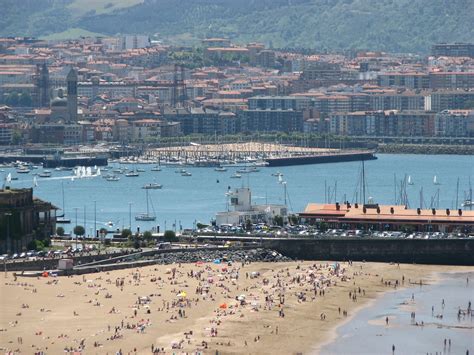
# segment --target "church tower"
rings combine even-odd
[[[35,78],[36,92],[36,103],[38,107],[49,107],[50,103],[50,90],[49,75],[49,71],[45,62],[41,65],[37,65]]]
[[[69,116],[69,122],[77,122],[77,85],[78,79],[77,72],[72,67],[67,76],[67,105]]]

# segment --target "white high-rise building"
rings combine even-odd
[[[137,49],[141,48],[145,48],[150,46],[150,40],[149,36],[143,35],[127,35],[122,37],[122,49],[125,50]]]

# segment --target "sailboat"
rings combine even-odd
[[[61,224],[66,224],[71,223],[71,220],[66,218],[65,217],[65,206],[64,189],[64,185],[62,182],[62,211],[63,211],[62,215],[56,216],[56,223]]]
[[[439,181],[438,180],[436,174],[433,179],[433,184],[436,185],[440,185]]]
[[[135,216],[135,220],[138,221],[154,221],[156,220],[156,216],[154,214],[150,214],[149,211],[149,198],[148,189],[146,189],[146,198],[147,212],[139,215]],[[153,206],[152,207],[153,209]]]
[[[407,180],[408,185],[414,185],[413,180],[412,182],[411,176],[408,176],[408,182]]]

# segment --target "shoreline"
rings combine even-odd
[[[420,284],[409,284],[398,288],[379,293],[375,298],[373,298],[366,303],[354,309],[352,315],[332,328],[331,327],[327,340],[317,344],[312,348],[311,354],[318,355],[322,354],[321,351],[326,347],[334,342],[338,338],[340,329],[352,321],[363,311],[368,309],[373,306],[384,297],[390,294],[401,292],[412,289]],[[423,285],[437,286],[444,280],[446,280],[448,274],[461,274],[474,271],[467,266],[463,266],[458,270],[432,271],[427,278],[429,282]],[[384,324],[379,326],[384,327]]]
[[[351,321],[362,311],[371,307],[378,301],[383,297],[391,293],[395,293],[404,290],[412,288],[417,286],[417,284],[408,284],[405,286],[401,286],[396,289],[387,290],[383,292],[378,293],[375,297],[371,299],[366,303],[362,304],[354,309],[349,317],[348,317],[331,329],[329,335],[328,339],[322,343],[316,344],[311,354],[317,355],[321,354],[322,349],[328,345],[334,342],[337,338],[339,329]],[[434,284],[439,283],[442,279],[437,276],[445,272],[435,271],[430,274],[428,278],[435,278],[434,282],[429,284]],[[451,273],[458,273],[462,271],[451,271]]]

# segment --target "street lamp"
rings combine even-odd
[[[10,227],[10,218],[12,215],[12,213],[8,212],[7,212],[3,215],[7,217],[7,253],[10,254],[11,252],[11,246]],[[5,278],[7,278],[7,270],[6,259],[8,258],[4,258],[4,266]]]
[[[74,208],[75,212],[75,225],[77,228],[78,222],[78,208],[76,207]],[[77,234],[73,231],[75,235],[75,242],[76,246],[75,246],[77,250]]]
[[[96,202],[98,201],[94,200],[94,229],[93,233],[94,233],[93,237],[95,237],[97,233],[97,227],[96,222],[97,224],[96,213]]]
[[[129,229],[131,232],[132,228],[132,221],[131,212],[132,202],[129,202]]]

